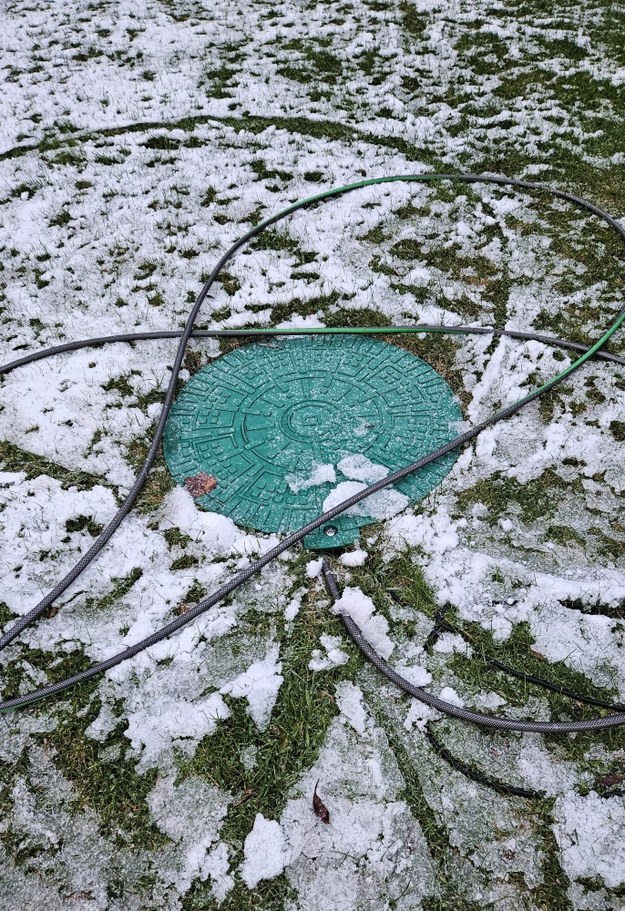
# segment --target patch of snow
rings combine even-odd
[[[564,869],[570,879],[601,877],[607,887],[614,888],[625,885],[625,807],[621,797],[603,798],[592,791],[585,796],[570,792],[557,798],[555,805],[553,831],[560,850]]]
[[[240,869],[242,878],[249,889],[255,888],[260,881],[273,879],[283,872],[287,860],[284,835],[280,823],[274,820],[267,820],[262,814],[258,813],[255,818],[252,830],[247,836],[244,843],[244,860]]]
[[[473,655],[473,650],[470,644],[459,635],[445,632],[441,634],[433,645],[432,650],[440,654],[451,654],[455,653],[462,654],[469,656]]]
[[[385,477],[389,473],[389,469],[385,466],[373,463],[370,459],[363,455],[359,454],[352,454],[342,458],[338,463],[337,467],[342,474],[348,479],[360,481],[370,484]]]
[[[336,614],[344,613],[351,617],[367,640],[382,658],[388,658],[394,649],[394,645],[388,636],[389,625],[385,617],[375,613],[375,607],[371,599],[358,588],[354,587],[346,587],[340,599],[336,601],[332,607],[332,612]]]
[[[325,911],[336,908],[346,911],[359,911],[386,907],[390,882],[394,895],[410,895],[406,909],[419,907],[423,897],[436,891],[434,867],[421,828],[399,795],[403,787],[403,779],[384,733],[370,721],[363,736],[339,718],[333,721],[317,763],[304,774],[294,797],[288,801],[280,820],[288,846],[289,860],[285,873],[298,892],[297,911]],[[326,824],[314,816],[312,808],[312,792],[319,778],[318,794],[330,812],[330,823]]]
[[[339,559],[342,565],[349,567],[356,567],[364,565],[368,557],[368,555],[366,551],[360,549],[356,549],[342,554]]]
[[[167,495],[161,508],[161,529],[177,528],[215,556],[236,553],[245,555],[260,550],[257,536],[243,533],[232,520],[219,514],[199,509],[188,491],[183,487],[177,486]]]
[[[296,591],[286,607],[284,611],[284,617],[287,622],[291,622],[297,615],[301,607],[301,602],[306,590],[305,588],[301,588]]]
[[[411,699],[410,706],[408,712],[403,722],[403,726],[407,731],[411,731],[415,727],[421,731],[425,731],[428,722],[439,718],[440,714],[432,708],[416,699]]]
[[[439,694],[440,699],[446,702],[459,707],[464,707],[464,701],[452,687],[444,687]]]
[[[260,730],[264,730],[269,722],[283,678],[281,674],[282,664],[278,661],[279,651],[279,645],[274,645],[268,652],[264,659],[254,663],[243,673],[222,687],[220,693],[230,695],[235,698],[246,698],[248,702],[248,712]]]
[[[128,717],[128,724],[125,735],[130,741],[134,751],[140,754],[142,767],[147,767],[157,761],[163,752],[174,742],[182,738],[198,742],[205,736],[214,732],[219,721],[230,717],[230,711],[219,693],[213,693],[192,703],[181,693],[177,697],[163,692],[156,700],[148,699],[144,692],[144,698],[127,707]]]
[[[307,562],[306,567],[306,574],[308,578],[315,578],[320,575],[323,563],[323,559],[315,559]]]
[[[205,880],[211,878],[215,896],[222,900],[233,885],[233,879],[228,873],[228,851],[225,844],[217,844],[220,826],[224,819],[231,799],[212,783],[196,776],[189,777],[175,784],[175,772],[159,778],[146,800],[157,827],[179,846],[176,868],[165,868],[162,872],[176,883],[177,891],[183,894],[188,890],[195,879]]]
[[[432,516],[421,515],[408,515],[397,518],[389,526],[386,532],[389,543],[399,550],[409,547],[422,547],[427,550],[435,550],[439,555],[457,547],[459,542],[456,523],[451,520],[444,505]]]
[[[397,664],[395,666],[395,670],[416,687],[424,687],[428,685],[432,682],[432,675],[424,667],[417,665]]]
[[[349,659],[348,653],[343,652],[340,647],[342,640],[340,636],[321,635],[320,641],[325,650],[325,655],[318,649],[313,649],[311,659],[308,665],[309,669],[315,671],[321,671],[346,664]]]
[[[368,715],[362,703],[363,694],[359,687],[348,681],[343,681],[337,685],[335,692],[336,702],[342,716],[354,729],[358,733],[363,734],[367,725]]]
[[[571,791],[580,784],[590,783],[593,776],[591,772],[581,773],[576,763],[557,758],[545,745],[544,738],[535,734],[524,734],[522,747],[518,754],[517,767],[527,785],[550,796],[555,796],[565,791]],[[489,708],[496,709],[500,706],[492,704]]]

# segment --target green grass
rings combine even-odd
[[[137,498],[134,508],[141,514],[149,514],[154,512],[162,503],[166,495],[175,487],[175,483],[167,469],[164,457],[160,448],[158,455],[142,489]],[[138,473],[147,456],[153,431],[153,427],[145,434],[132,440],[128,445],[126,451],[126,458],[130,466]]]
[[[483,504],[488,508],[487,519],[493,526],[504,514],[509,513],[511,505],[518,507],[520,518],[524,523],[531,523],[541,518],[550,518],[556,513],[564,491],[577,488],[579,484],[568,485],[553,469],[547,469],[541,476],[531,481],[521,483],[513,477],[504,477],[498,471],[489,479],[477,482],[474,486],[458,493],[456,511],[458,515],[466,515],[474,504]]]
[[[63,489],[74,487],[79,490],[89,490],[98,485],[111,488],[110,484],[102,477],[83,471],[68,469],[44,457],[23,449],[7,441],[0,441],[0,461],[5,471],[14,472],[24,472],[28,480],[44,475],[53,478],[61,483]],[[112,488],[115,493],[117,488]]]
[[[195,148],[204,171],[197,197],[207,224],[218,234],[240,219],[242,231],[271,212],[275,193],[293,199],[301,178],[314,190],[339,181],[308,154],[316,141],[332,160],[344,148],[362,151],[362,166],[354,160],[352,179],[390,169],[386,155],[405,156],[391,168],[484,171],[520,176],[530,167],[542,166],[536,179],[569,188],[622,216],[625,181],[623,122],[624,89],[609,77],[610,67],[625,66],[625,13],[606,0],[581,11],[579,4],[523,0],[509,8],[467,9],[457,21],[434,8],[421,12],[412,2],[309,6],[324,26],[314,42],[277,7],[253,8],[276,31],[271,43],[254,49],[273,71],[267,89],[286,82],[297,107],[274,106],[265,116],[248,110],[236,98],[250,49],[236,28],[219,46],[207,32],[205,57],[197,58],[201,94],[188,116],[162,121],[135,114],[132,123],[81,131],[65,112],[44,129],[36,111],[27,117],[16,146],[0,154],[0,161],[15,165],[15,184],[7,182],[2,205],[43,201],[49,169],[63,175],[67,188],[42,215],[41,225],[65,245],[24,261],[9,244],[0,264],[3,281],[27,284],[30,304],[23,321],[35,339],[51,327],[39,307],[55,289],[50,273],[70,259],[81,228],[79,202],[104,187],[102,206],[115,205],[124,191],[122,174],[138,165],[163,183],[163,193],[146,191],[145,209],[169,227],[161,256],[114,237],[106,256],[112,274],[125,272],[134,279],[110,309],[124,320],[140,298],[151,317],[179,319],[191,289],[164,290],[174,259],[198,281],[207,249],[185,237],[194,200],[192,184],[171,187],[166,174],[181,167]],[[423,780],[432,758],[377,696],[380,684],[349,645],[349,664],[329,672],[311,673],[306,665],[321,633],[338,634],[341,628],[303,572],[304,557],[296,553],[284,567],[288,583],[310,590],[290,631],[275,614],[249,608],[231,645],[243,650],[245,637],[275,636],[281,645],[284,681],[268,729],[259,733],[241,700],[228,699],[231,716],[197,747],[176,755],[179,778],[199,774],[233,796],[221,835],[231,849],[233,871],[257,811],[276,819],[321,750],[335,715],[334,686],[344,678],[358,682],[404,776],[403,798],[422,828],[436,869],[439,891],[423,901],[423,911],[479,911],[454,867],[459,858],[453,825],[442,820]],[[471,254],[446,236],[444,222],[463,210],[451,206],[460,190],[469,208],[481,203],[477,190],[439,185],[426,204],[406,204],[360,236],[364,263],[405,309],[401,319],[417,319],[422,309],[436,305],[464,320],[503,326],[510,318],[509,293],[530,288],[536,276],[515,274],[510,261],[518,243],[536,246],[544,235],[551,245],[539,259],[554,297],[535,318],[534,328],[585,342],[608,324],[621,300],[623,253],[619,242],[594,221],[540,199],[532,206],[533,222],[511,213],[505,220],[514,240],[497,224],[485,227]],[[63,698],[31,708],[34,719],[50,719],[49,730],[29,734],[74,787],[75,809],[92,808],[106,837],[155,852],[169,846],[152,821],[146,800],[158,773],[139,774],[127,751],[123,705],[113,703],[120,722],[102,743],[85,734],[100,708],[96,680]],[[475,506],[484,506],[480,548],[506,540],[497,522],[507,516],[523,527],[530,561],[554,544],[554,561],[622,565],[625,530],[617,515],[600,514],[578,480],[563,480],[587,467],[582,453],[524,484],[502,471],[459,492],[450,505],[454,516],[469,518]],[[490,656],[584,694],[609,700],[616,694],[563,662],[549,663],[537,653],[528,625],[516,624],[508,640],[499,642],[482,626],[448,610],[446,622],[473,647],[474,655],[429,656],[436,686],[456,685],[467,700],[493,689],[520,711],[531,696],[540,696],[553,717],[592,717],[599,712],[507,676],[487,662]],[[271,304],[248,305],[250,315],[266,310],[272,323],[317,313],[327,325],[383,325],[389,321],[372,294],[354,297],[326,284],[315,244],[295,239],[287,223],[268,230],[249,247],[251,255],[287,262],[289,280],[306,282],[306,293],[293,295],[288,283],[271,289]],[[414,620],[392,620],[392,638],[404,646],[431,624],[439,605],[417,564],[420,550],[387,559],[376,526],[365,531],[370,560],[350,575],[389,620],[400,606],[412,609]],[[513,903],[541,911],[568,911],[572,908],[553,833],[553,802],[543,801],[524,808],[543,860],[543,882],[531,890],[517,873],[507,883]],[[80,46],[64,48],[73,67],[98,66],[103,57],[134,74],[148,100],[160,90],[157,64],[134,53],[145,22],[126,29],[128,48],[114,51],[109,28],[88,34]],[[554,761],[571,762],[598,787],[602,777],[619,774],[625,741],[620,731],[545,740]],[[17,646],[1,676],[6,694],[17,693],[39,672],[51,681],[89,664],[83,652],[67,642],[68,651]],[[604,382],[588,372],[544,397],[537,408],[544,423],[573,415],[580,421],[593,420],[607,394]],[[383,339],[421,356],[444,376],[465,407],[472,397],[457,356],[463,340],[436,336]],[[71,470],[9,442],[1,442],[0,459],[5,470],[55,478],[66,489],[90,490],[99,483],[119,493],[94,473]],[[281,911],[298,899],[285,874],[249,892],[239,878],[219,911]],[[258,191],[241,213],[233,205],[240,188],[222,186],[208,164],[212,150],[228,145]],[[85,609],[99,616],[116,612],[142,575],[136,568],[85,594]],[[220,276],[211,320],[230,318],[246,290],[245,259]],[[133,369],[102,386],[112,407],[142,409],[162,400],[162,392],[137,393]],[[173,483],[160,456],[137,505],[156,533],[159,507]],[[14,782],[31,774],[26,748],[14,763],[0,765],[0,816],[10,821]],[[204,28],[208,16],[201,4],[160,0],[162,13],[173,27]],[[176,528],[164,532],[173,571],[193,570],[200,561],[189,537]],[[182,900],[183,911],[218,911],[208,883],[197,879]],[[0,836],[9,855],[25,866],[38,856],[10,825]],[[390,95],[437,128],[421,136],[388,107]],[[66,520],[65,531],[88,540],[102,530],[93,517],[81,513]],[[299,153],[284,163],[272,149],[272,130],[287,134]],[[407,277],[416,262],[436,269],[442,280],[425,288]],[[493,573],[492,586],[505,597],[522,584],[502,567]],[[146,432],[123,451],[135,471],[147,453]],[[177,611],[205,596],[207,587],[190,573],[190,588]],[[447,70],[431,71],[441,40],[453,49]],[[611,445],[625,441],[625,422],[615,417],[605,431]],[[200,344],[185,357],[185,368],[194,373],[207,361]],[[110,886],[109,900],[125,903],[127,885],[121,875]],[[346,56],[345,42],[366,28],[369,37]],[[29,76],[21,62],[8,73],[12,84]],[[145,908],[158,870],[146,869]],[[445,214],[422,231],[433,204]],[[579,882],[592,893],[603,887],[600,878]],[[249,769],[242,758],[253,746],[257,763]],[[434,779],[444,790],[448,770],[440,767]],[[495,34],[499,26],[517,31],[515,40]],[[0,603],[0,622],[9,622],[13,612]],[[499,257],[483,251],[493,241],[501,244]],[[466,290],[452,295],[444,287],[451,280]],[[610,610],[616,630],[623,617],[620,608]],[[225,353],[243,342],[228,339],[220,349]],[[623,393],[623,377],[614,370],[615,389]],[[569,514],[574,497],[584,520]],[[395,30],[390,45],[384,27],[389,21]],[[563,606],[590,612],[582,601]],[[601,472],[592,480],[610,491]],[[104,438],[98,429],[88,452]],[[241,597],[253,603],[252,585]],[[34,56],[32,74],[43,68]],[[543,129],[559,128],[547,139]]]
[[[351,679],[362,660],[351,650],[348,664],[320,673],[308,669],[312,649],[318,647],[320,635],[337,635],[341,629],[339,621],[320,606],[320,595],[313,587],[302,601],[301,609],[288,633],[284,627],[278,630],[277,639],[281,644],[282,674],[284,678],[268,729],[259,731],[240,700],[228,699],[232,716],[201,742],[192,759],[181,762],[179,776],[200,775],[233,793],[234,799],[221,833],[240,862],[244,838],[251,828],[256,814],[261,813],[271,819],[277,818],[301,776],[315,761],[324,742],[329,723],[337,713],[334,697],[334,686],[343,679]],[[255,749],[255,765],[249,770],[242,761],[243,751],[251,746]]]

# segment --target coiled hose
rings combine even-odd
[[[625,229],[607,212],[590,202],[568,192],[527,181],[499,176],[431,173],[389,176],[369,179],[331,189],[298,201],[261,222],[241,237],[223,254],[202,288],[181,332],[120,335],[69,343],[23,356],[0,368],[2,374],[42,358],[90,345],[151,338],[180,337],[162,408],[146,458],[128,494],[117,512],[88,550],[72,568],[34,608],[14,623],[0,638],[0,651],[45,613],[97,556],[129,513],[155,461],[175,394],[176,384],[188,343],[192,336],[308,334],[306,330],[263,330],[194,332],[194,325],[204,300],[223,267],[239,249],[267,228],[300,209],[364,187],[396,182],[424,183],[454,181],[467,184],[484,183],[544,193],[572,203],[602,219],[625,241]],[[492,414],[481,422],[437,449],[365,488],[289,535],[212,594],[159,630],[119,653],[63,680],[0,702],[0,712],[8,711],[60,693],[121,663],[169,636],[236,590],[269,563],[313,531],[372,494],[389,486],[473,440],[486,428],[509,417],[556,386],[595,355],[623,364],[623,359],[600,351],[625,321],[625,305],[598,340],[566,368],[516,402]],[[625,724],[625,713],[616,713],[590,720],[555,722],[509,719],[470,711],[442,700],[402,678],[373,650],[351,618],[342,613],[341,618],[349,635],[369,661],[405,692],[445,714],[485,727],[500,730],[563,733],[610,728]],[[418,328],[423,332],[480,333],[493,332],[519,338],[534,339],[578,351],[583,346],[530,333],[516,333],[479,327],[442,327]],[[416,327],[388,327],[377,329],[315,329],[314,333],[363,333],[414,332]],[[333,598],[339,597],[336,581],[326,561],[323,568],[326,585]]]

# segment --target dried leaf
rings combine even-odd
[[[322,801],[317,794],[317,787],[319,783],[319,779],[315,786],[313,797],[313,810],[316,816],[320,818],[324,823],[329,824],[330,822],[330,815],[326,806]]]
[[[607,774],[599,778],[597,784],[602,788],[609,788],[621,783],[625,780],[625,778],[622,774],[616,773],[611,774]]]
[[[217,485],[217,481],[215,477],[204,472],[200,472],[195,476],[187,477],[183,483],[188,492],[195,498],[205,495],[215,489]]]

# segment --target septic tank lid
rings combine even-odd
[[[250,343],[210,362],[190,379],[173,405],[162,442],[168,467],[176,481],[187,486],[200,507],[229,516],[240,525],[263,532],[291,532],[323,513],[325,500],[332,494],[331,506],[346,498],[357,488],[415,460],[457,435],[453,425],[463,417],[449,385],[429,364],[397,346],[362,336],[312,336],[277,338],[269,343]],[[342,514],[303,540],[311,548],[341,547],[356,540],[360,527],[385,516],[394,504],[420,500],[441,482],[453,465],[457,454],[451,453],[396,484],[354,507],[358,514]]]

